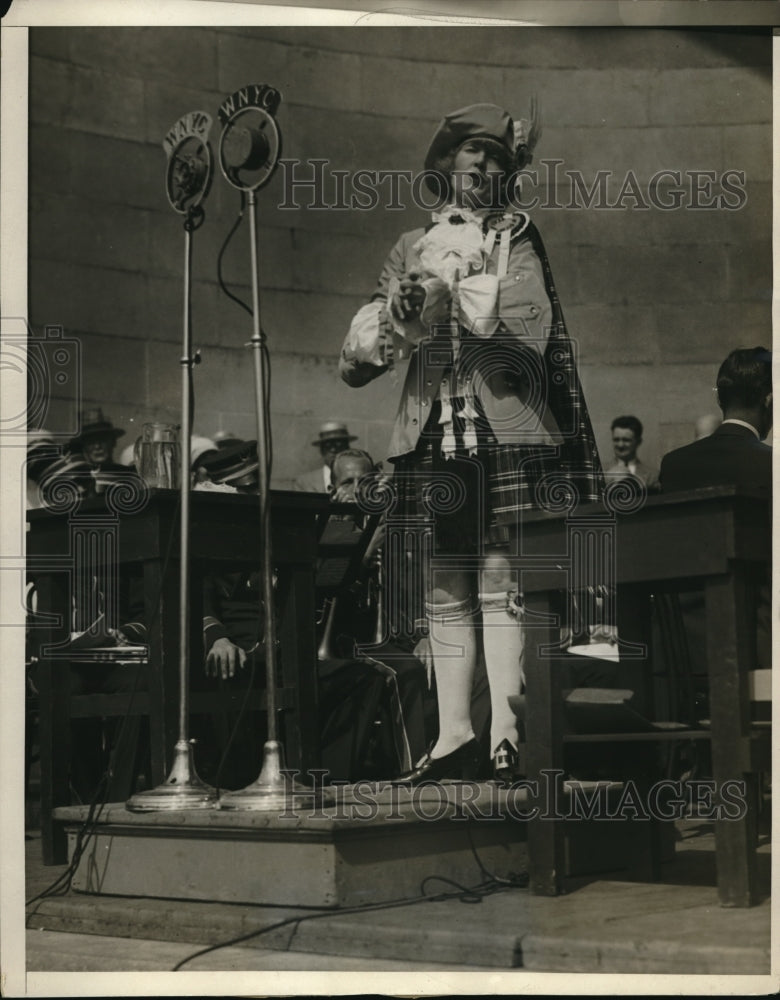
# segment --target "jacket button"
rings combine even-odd
[[[417,418],[412,418],[412,419],[411,423],[416,425],[418,422]]]
[[[426,400],[422,400],[421,403],[422,406],[426,406],[428,405],[428,401]]]
[[[426,380],[426,384],[427,386],[431,386],[432,384],[432,380],[428,379],[430,380]]]

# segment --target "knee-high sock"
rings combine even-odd
[[[524,641],[524,634],[519,617],[519,609],[512,593],[502,592],[480,595],[482,604],[483,642],[486,668],[490,690],[492,719],[491,724],[491,751],[492,755],[505,738],[516,748],[518,744],[517,719],[509,701],[510,696],[520,694],[523,677],[522,661]]]
[[[433,659],[438,703],[439,737],[430,754],[435,758],[447,755],[474,737],[470,712],[471,694],[477,653],[474,619],[473,601],[469,598],[463,601],[440,606],[426,605],[429,628],[429,637]]]

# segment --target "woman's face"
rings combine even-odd
[[[452,172],[452,185],[455,200],[457,204],[472,208],[497,206],[501,204],[503,183],[505,174],[503,166],[491,150],[490,145],[479,139],[473,139],[463,143],[455,153]]]

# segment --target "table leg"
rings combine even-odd
[[[650,644],[652,612],[650,595],[645,585],[621,585],[617,590],[617,619],[618,635],[621,645],[619,666],[616,673],[619,680],[617,686],[634,690],[635,696],[632,705],[637,711],[652,719],[656,719],[652,667],[652,656]]]
[[[39,694],[39,728],[41,783],[41,818],[42,852],[44,866],[67,863],[67,842],[63,827],[53,822],[52,813],[54,808],[70,804],[69,780],[71,752],[69,700],[70,696],[70,666],[67,660],[52,660],[43,653],[39,654],[37,679]],[[60,616],[61,625],[41,628],[39,650],[44,651],[47,645],[61,641],[68,636],[68,589],[65,575],[43,574],[37,580],[38,606],[40,611]]]
[[[555,818],[556,809],[562,801],[563,767],[563,712],[561,672],[554,658],[541,649],[558,640],[558,630],[549,623],[553,608],[551,594],[545,593],[527,604],[528,609],[545,615],[549,621],[526,628],[525,640],[527,778],[538,783],[538,794],[532,798],[538,812],[527,824],[530,889],[536,895],[556,895],[562,891],[565,872],[564,822]]]
[[[757,903],[757,864],[755,852],[755,800],[751,793],[755,776],[748,773],[748,758],[750,723],[750,709],[747,672],[755,650],[755,630],[751,628],[747,567],[735,562],[732,574],[708,579],[705,586],[708,667],[710,684],[713,777],[716,784],[716,804],[719,791],[727,780],[745,781],[747,809],[743,818],[717,820],[715,824],[719,900],[722,906],[747,907]]]

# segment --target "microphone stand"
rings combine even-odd
[[[240,790],[223,792],[219,798],[219,807],[223,809],[262,810],[277,810],[288,805],[287,788],[282,770],[284,766],[284,747],[278,739],[276,657],[276,629],[271,545],[269,460],[266,385],[269,374],[264,335],[261,327],[258,265],[257,203],[255,190],[248,190],[248,210],[250,230],[253,335],[249,344],[253,354],[253,363],[258,451],[258,484],[262,571],[262,608],[264,616],[264,639],[266,686],[267,739],[265,743],[260,774],[252,784]]]
[[[258,777],[247,787],[234,792],[223,792],[219,798],[219,808],[255,811],[285,809],[289,804],[290,788],[297,787],[293,782],[286,783],[284,773],[284,747],[278,738],[278,725],[276,703],[276,617],[274,605],[273,565],[271,557],[271,508],[268,439],[271,431],[268,424],[266,387],[269,374],[264,334],[260,322],[260,292],[257,244],[257,194],[253,189],[248,192],[249,236],[252,271],[252,338],[248,346],[252,348],[255,394],[255,412],[257,423],[258,493],[260,512],[260,539],[262,547],[262,605],[264,624],[266,717],[268,721],[268,737],[263,747],[263,759]],[[296,791],[296,799],[300,801],[300,792]]]
[[[143,812],[189,809],[210,809],[216,807],[217,797],[216,790],[202,781],[197,774],[194,763],[193,745],[188,732],[189,710],[190,606],[190,563],[191,433],[192,415],[191,376],[192,368],[200,359],[192,353],[191,305],[192,233],[203,223],[204,215],[200,202],[209,189],[211,159],[208,147],[204,142],[208,155],[205,182],[202,176],[191,184],[203,182],[204,186],[196,201],[183,208],[185,196],[198,192],[191,187],[174,187],[179,197],[169,197],[174,208],[185,214],[183,344],[181,361],[182,419],[180,482],[181,507],[180,540],[179,712],[177,740],[175,744],[171,771],[165,781],[156,787],[136,794],[126,802],[128,811]],[[169,170],[169,187],[173,186]]]
[[[267,85],[253,84],[241,89],[226,99],[220,107],[219,116],[223,126],[219,149],[220,166],[227,182],[248,195],[248,210],[250,229],[253,334],[248,346],[252,348],[257,431],[259,512],[262,571],[262,605],[260,612],[264,618],[267,734],[260,773],[257,779],[244,789],[223,792],[219,798],[219,807],[223,809],[258,811],[288,809],[293,793],[298,807],[307,809],[309,800],[308,792],[284,776],[284,748],[278,737],[277,702],[277,652],[270,514],[270,428],[266,387],[270,378],[270,364],[261,324],[258,253],[257,212],[256,191],[270,180],[277,163],[281,148],[281,136],[274,115],[281,99],[280,93]]]

